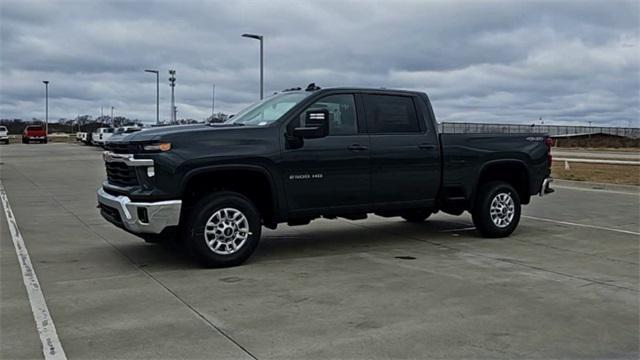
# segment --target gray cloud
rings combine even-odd
[[[416,89],[429,93],[440,121],[484,121],[529,123],[542,116],[547,122],[622,125],[640,119],[640,5],[634,1],[434,2],[350,1],[243,1],[235,2],[213,1],[2,1],[0,5],[0,117],[43,117],[43,91],[41,80],[50,79],[50,116],[54,118],[99,113],[100,106],[116,108],[116,113],[152,122],[155,114],[155,77],[142,71],[146,68],[161,69],[161,118],[169,118],[168,68],[177,69],[176,95],[180,117],[204,118],[210,114],[211,84],[216,83],[216,108],[221,111],[234,112],[256,99],[258,92],[258,43],[239,36],[246,31],[265,34],[265,81],[266,93],[315,81],[322,86],[365,86]]]

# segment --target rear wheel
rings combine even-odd
[[[189,215],[190,220],[186,230],[186,237],[187,243],[193,255],[204,265],[210,267],[225,267],[238,265],[242,263],[253,253],[257,246],[261,235],[261,218],[256,206],[247,198],[239,193],[223,191],[225,192],[216,192],[206,196],[196,203]]]
[[[519,222],[521,214],[521,207],[520,198],[517,192],[510,184],[499,181],[493,181],[482,185],[479,190],[472,216],[475,227],[484,237],[496,238],[509,236],[515,229]]]
[[[424,222],[432,213],[430,210],[426,209],[420,209],[418,210],[412,210],[405,213],[401,215],[402,218],[408,222],[415,223]]]

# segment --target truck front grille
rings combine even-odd
[[[111,184],[119,186],[133,186],[138,185],[138,181],[134,167],[131,167],[121,162],[107,162],[105,163],[108,182]]]
[[[118,154],[126,154],[131,152],[130,145],[129,145],[125,143],[109,143],[104,147],[108,150]]]

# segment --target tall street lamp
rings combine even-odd
[[[48,136],[48,87],[49,81],[43,81],[43,82],[45,85],[45,133],[46,135],[44,136]]]
[[[171,117],[172,123],[175,123],[176,119],[176,110],[174,93],[176,78],[175,76],[176,72],[175,70],[169,70],[170,77],[169,79],[171,90]]]
[[[212,93],[212,121],[214,116],[215,110],[215,83],[213,84]]]
[[[242,37],[250,38],[255,39],[260,41],[260,99],[263,99],[264,86],[263,79],[263,37],[262,35],[250,34],[243,34]]]
[[[159,125],[159,71],[157,70],[148,70],[148,69],[144,72],[155,73],[156,75],[156,101],[156,125]]]

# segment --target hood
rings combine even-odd
[[[187,125],[178,125],[157,127],[144,129],[140,131],[128,134],[122,134],[125,136],[118,137],[121,142],[141,142],[163,140],[169,140],[173,138],[193,135],[197,134],[237,129],[245,129],[252,128],[240,125],[230,124],[191,124]]]

